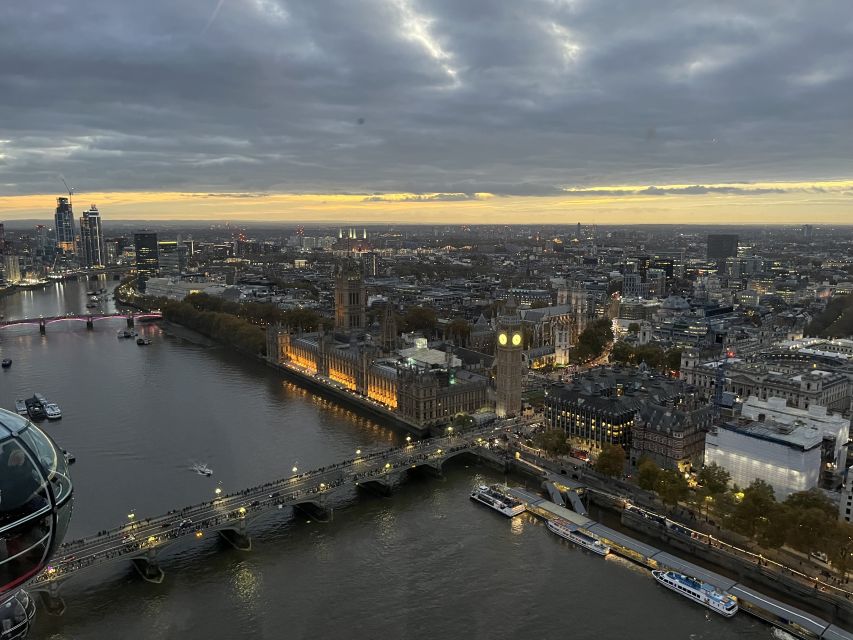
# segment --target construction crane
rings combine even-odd
[[[69,202],[73,194],[73,188],[68,186],[68,185],[63,176],[60,175],[60,178],[64,185],[66,190],[68,192],[69,198]]]

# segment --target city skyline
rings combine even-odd
[[[7,219],[40,217],[66,180],[113,218],[411,222],[511,222],[537,215],[546,224],[568,217],[587,222],[803,223],[840,224],[850,217],[853,129],[849,109],[850,9],[793,3],[783,12],[769,10],[761,3],[710,10],[704,3],[658,3],[641,8],[579,2],[477,3],[401,0],[307,6],[271,0],[239,4],[230,0],[198,0],[177,6],[159,1],[139,8],[99,0],[73,10],[54,0],[34,6],[6,5],[0,11],[0,87],[9,98],[0,108],[0,215]],[[61,24],[63,42],[52,37]]]

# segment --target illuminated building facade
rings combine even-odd
[[[495,361],[496,373],[495,381],[496,387],[496,415],[500,418],[520,415],[521,411],[522,378],[523,372],[523,339],[521,319],[517,312],[514,300],[512,298],[506,303],[503,314],[498,318],[496,355]]]
[[[60,196],[57,200],[57,206],[55,212],[55,223],[56,245],[57,248],[68,253],[76,253],[76,247],[74,221],[73,215],[72,204],[69,198]]]
[[[713,426],[706,435],[705,452],[705,465],[716,464],[726,469],[730,473],[732,483],[744,488],[757,479],[763,480],[772,486],[777,499],[781,501],[792,493],[811,489],[818,486],[821,466],[823,435],[818,428],[799,424],[782,424],[766,420],[756,421],[741,418],[736,421],[726,422]]]
[[[322,333],[298,334],[272,326],[268,331],[268,352],[273,360],[280,364],[290,363],[321,381],[349,390],[362,397],[380,404],[424,428],[448,423],[459,413],[473,413],[486,406],[488,381],[485,376],[458,367],[459,361],[441,352],[421,346],[383,357],[378,347],[365,343],[348,343],[336,341],[334,336]]]
[[[569,384],[554,384],[547,388],[544,403],[546,424],[551,428],[561,429],[576,447],[597,451],[607,444],[621,445],[628,453],[632,443],[632,431],[645,404],[672,405],[682,402],[678,398],[682,393],[682,384],[637,369],[609,368],[602,367],[575,378]]]

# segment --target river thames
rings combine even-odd
[[[364,495],[336,506],[332,523],[312,522],[287,510],[252,523],[253,551],[239,553],[212,536],[167,549],[160,560],[167,577],[160,586],[143,582],[127,563],[81,573],[61,588],[69,610],[55,618],[40,608],[31,638],[56,640],[354,638],[594,638],[598,640],[644,638],[698,640],[772,638],[770,627],[743,613],[726,620],[656,585],[647,571],[623,559],[592,556],[549,533],[543,524],[526,515],[509,520],[468,500],[473,484],[504,479],[489,469],[460,460],[449,462],[441,479],[413,479],[398,487],[390,499]],[[277,372],[237,353],[164,333],[157,325],[136,325],[153,343],[146,347],[115,337],[124,320],[100,320],[90,332],[81,321],[50,324],[44,337],[31,325],[0,331],[0,354],[14,365],[0,373],[0,406],[13,410],[15,400],[40,392],[62,407],[63,420],[42,425],[63,447],[74,453],[75,505],[68,540],[124,523],[131,512],[142,518],[212,498],[217,485],[227,492],[291,474],[293,465],[304,471],[354,456],[355,449],[369,450],[401,443],[403,435],[285,382]],[[7,320],[87,311],[87,290],[114,287],[116,281],[54,283],[42,291],[21,292],[0,299],[0,311]],[[212,479],[197,475],[189,469],[196,460],[215,470]],[[114,310],[112,301],[104,298],[93,312]]]

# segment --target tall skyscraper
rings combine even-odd
[[[144,289],[144,283],[148,278],[155,277],[159,274],[159,251],[158,236],[156,232],[140,231],[142,232],[134,232],[135,262],[137,274],[137,279],[140,289]]]
[[[18,255],[5,255],[3,260],[4,270],[4,276],[7,283],[11,284],[15,284],[21,281],[20,261]]]
[[[366,295],[362,267],[354,260],[348,258],[337,264],[335,272],[335,329],[339,331],[354,332],[366,330]]]
[[[104,267],[107,263],[100,214],[96,206],[92,204],[89,210],[85,211],[80,219],[80,233],[83,265],[89,268],[96,267]]]
[[[65,197],[58,197],[55,218],[56,247],[59,249],[68,253],[76,253],[75,231],[72,204],[69,198]]]
[[[498,319],[496,358],[496,413],[498,417],[502,418],[521,414],[522,376],[522,364],[523,340],[521,322],[514,299],[510,297],[505,306],[502,314]]]
[[[708,260],[724,260],[728,257],[737,257],[739,236],[735,234],[709,234],[707,237],[707,256]]]

